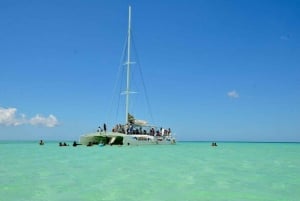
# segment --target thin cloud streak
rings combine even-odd
[[[233,98],[239,98],[239,94],[234,90],[231,91],[227,93],[228,97]]]

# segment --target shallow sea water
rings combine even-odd
[[[199,200],[228,201],[300,201],[300,143],[218,143],[219,147],[211,147],[210,143],[198,142],[180,142],[176,145],[136,146],[112,147],[108,146],[102,147],[97,146],[89,147],[82,146],[74,147],[59,147],[57,142],[48,142],[43,146],[39,146],[37,142],[0,142],[0,201],[110,201],[195,201]]]

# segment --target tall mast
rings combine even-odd
[[[126,93],[126,109],[125,113],[126,117],[126,123],[128,123],[129,104],[129,100],[130,86],[130,52],[131,36],[131,6],[129,6],[129,10],[128,27],[128,36],[127,43],[128,41],[127,48],[127,76]]]

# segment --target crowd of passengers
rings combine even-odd
[[[136,125],[134,125],[130,124],[129,126],[125,125],[117,124],[112,130],[112,132],[117,132],[125,134],[125,133],[130,134],[142,134],[154,136],[166,136],[170,135],[171,131],[171,129],[165,129],[161,128],[157,130],[156,131],[153,127],[149,130],[148,131],[144,129],[141,127],[136,127]],[[126,133],[125,131],[126,129]]]

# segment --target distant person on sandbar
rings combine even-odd
[[[212,142],[212,145],[210,146],[217,146],[217,143],[216,142]]]

